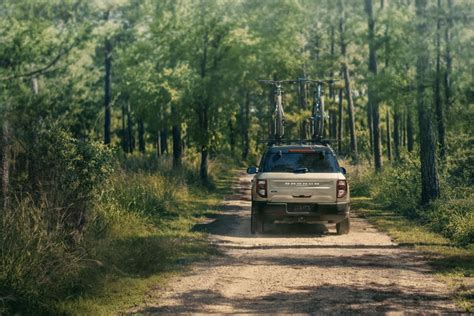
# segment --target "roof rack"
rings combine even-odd
[[[283,139],[279,140],[271,139],[269,140],[260,140],[259,143],[267,143],[267,146],[290,145],[317,145],[330,146],[331,142],[335,140],[327,139]]]

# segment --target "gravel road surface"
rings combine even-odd
[[[353,215],[350,235],[337,236],[335,232],[335,226],[291,225],[269,227],[269,232],[261,236],[250,235],[250,195],[249,190],[251,177],[242,174],[234,186],[235,194],[224,201],[221,215],[207,227],[212,241],[223,254],[193,266],[187,272],[173,279],[165,286],[157,288],[145,305],[134,309],[131,313],[150,314],[223,314],[232,313],[255,314],[427,314],[449,314],[457,311],[451,300],[449,288],[430,274],[430,269],[420,254],[408,249],[399,247],[384,233],[379,232],[366,221]]]

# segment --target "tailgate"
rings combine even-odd
[[[337,174],[332,173],[330,174],[304,174],[303,177],[290,177],[287,175],[273,178],[273,177],[267,179],[268,183],[268,202],[305,203],[336,203],[336,183],[338,178]]]

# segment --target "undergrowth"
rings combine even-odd
[[[399,163],[384,166],[383,172],[377,173],[366,165],[353,166],[349,173],[351,188],[351,194],[355,196],[364,196],[372,198],[380,207],[392,210],[410,219],[418,221],[434,232],[439,233],[458,245],[465,246],[474,243],[474,188],[467,183],[454,183],[448,178],[449,172],[440,174],[441,197],[430,205],[424,207],[420,207],[421,185],[420,168],[418,159],[406,155]]]
[[[59,191],[56,186],[39,197],[20,196],[10,210],[1,214],[0,241],[0,314],[111,314],[141,303],[146,292],[165,278],[188,263],[206,258],[215,252],[203,233],[193,231],[193,226],[205,216],[216,211],[232,179],[232,161],[219,158],[209,161],[210,185],[202,186],[199,181],[197,159],[190,153],[183,161],[181,168],[173,169],[170,158],[163,158],[136,156],[114,159],[109,155],[107,159],[93,159],[88,166],[77,165],[90,170],[77,169],[77,177],[74,177],[74,165],[69,166],[68,181],[74,181],[76,194],[63,188]],[[64,202],[63,195],[77,196],[85,186],[87,195],[78,196],[80,204],[59,204],[52,201]],[[68,211],[83,214],[79,224],[71,221]],[[44,161],[50,164],[49,169],[55,170],[54,159],[46,157]],[[73,155],[79,155],[73,150],[75,146],[65,147]],[[54,145],[55,139],[46,145]],[[64,213],[64,217],[53,216]],[[53,155],[55,149],[48,149]],[[57,180],[52,176],[50,182]],[[63,139],[58,142],[70,142]],[[65,160],[59,157],[59,163]]]
[[[440,174],[441,197],[426,207],[420,207],[421,184],[419,160],[414,154],[404,153],[400,161],[392,164],[386,163],[382,171],[377,174],[370,165],[363,164],[349,167],[349,176],[352,198],[352,207],[358,215],[366,218],[378,228],[388,233],[402,247],[412,247],[424,253],[429,264],[433,267],[435,272],[453,288],[455,303],[466,312],[474,312],[473,290],[474,286],[474,190],[472,186],[472,169],[466,168],[466,172],[460,172],[457,164],[449,158],[444,168]],[[465,162],[471,159],[462,155],[453,154],[454,159]]]

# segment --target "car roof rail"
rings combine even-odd
[[[320,145],[330,147],[332,141],[335,141],[331,139],[282,139],[278,140],[272,139],[265,139],[263,140],[258,140],[257,143],[266,143],[269,147],[273,146],[286,145]]]

